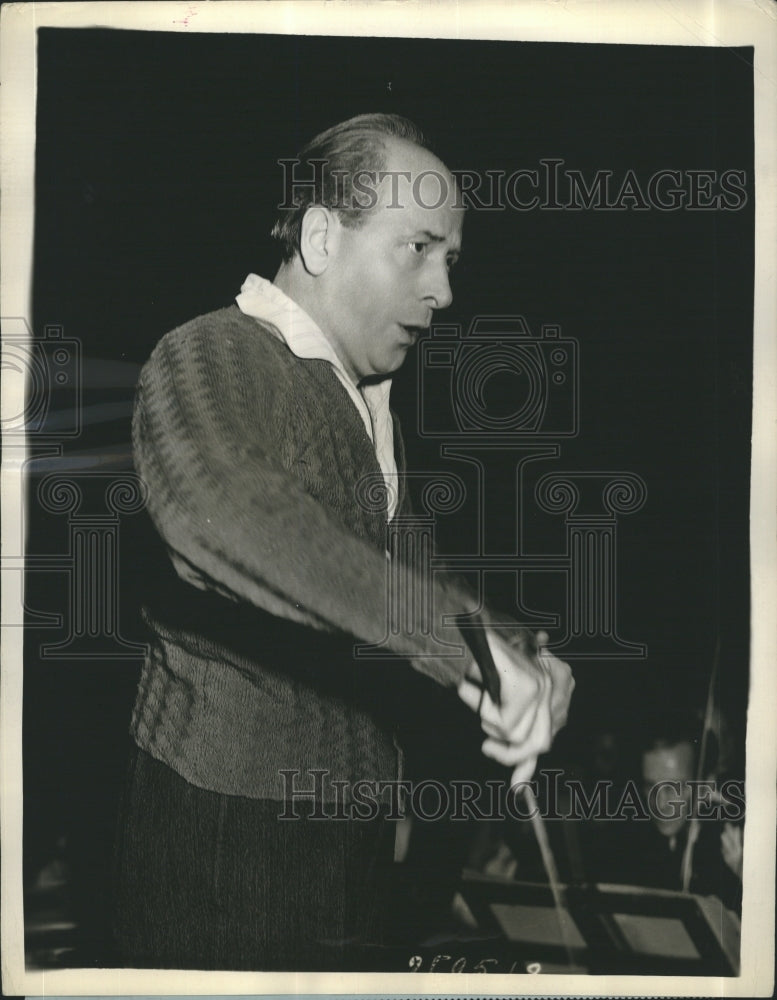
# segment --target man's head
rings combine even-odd
[[[272,232],[281,242],[284,261],[275,282],[310,314],[331,342],[350,377],[356,382],[366,377],[387,375],[399,367],[422,329],[428,327],[434,310],[448,305],[452,298],[447,274],[459,253],[463,215],[454,179],[443,163],[425,146],[419,129],[397,116],[367,115],[339,124],[311,141],[300,156],[303,161],[327,159],[317,191],[301,184],[296,207],[279,220]]]
[[[363,114],[337,124],[314,137],[297,155],[299,174],[293,173],[291,190],[287,190],[284,205],[272,230],[272,236],[279,242],[283,262],[290,262],[299,252],[303,218],[308,208],[316,204],[325,206],[336,212],[344,225],[357,228],[366,220],[369,196],[358,189],[364,181],[368,188],[375,188],[376,181],[370,182],[370,176],[386,169],[386,142],[392,139],[400,139],[425,149],[430,149],[425,136],[414,123],[398,115],[382,114]]]
[[[681,831],[688,820],[691,801],[691,789],[688,783],[694,778],[695,758],[695,747],[690,739],[670,739],[655,739],[644,751],[642,757],[642,776],[644,790],[650,804],[651,817],[658,831],[665,837],[673,837]]]

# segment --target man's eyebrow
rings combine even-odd
[[[436,243],[442,243],[446,242],[446,237],[426,229],[416,231],[421,235]],[[456,246],[452,246],[450,252],[458,257],[460,254],[460,248]]]
[[[418,230],[419,234],[426,237],[434,242],[445,242],[445,237],[426,229],[422,229]]]

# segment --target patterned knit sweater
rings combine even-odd
[[[296,788],[312,788],[311,769],[326,769],[331,777],[344,781],[396,779],[398,749],[393,738],[393,712],[402,696],[401,679],[409,664],[444,686],[456,686],[472,661],[459,629],[443,620],[475,609],[474,598],[452,581],[435,577],[433,605],[435,636],[462,648],[461,656],[439,656],[439,645],[421,630],[392,634],[389,645],[396,659],[354,658],[354,642],[382,642],[387,632],[386,509],[366,509],[356,496],[355,485],[367,474],[381,475],[375,453],[359,414],[327,361],[298,359],[267,326],[233,306],[196,319],[163,337],[141,374],[133,423],[135,464],[148,489],[148,511],[161,542],[159,562],[147,567],[151,592],[144,615],[153,635],[141,677],[131,728],[136,743],[199,787],[230,794],[281,800],[291,787],[281,770],[300,770]],[[401,437],[395,425],[398,467],[405,468]],[[409,510],[400,477],[399,514]]]

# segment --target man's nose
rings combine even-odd
[[[435,309],[442,309],[447,307],[452,303],[453,297],[449,279],[448,268],[446,264],[439,267],[435,267],[429,278],[425,298],[430,301],[430,305]]]

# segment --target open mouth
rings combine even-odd
[[[405,332],[408,338],[413,345],[414,345],[426,328],[425,327],[412,325],[400,324],[401,329]]]

